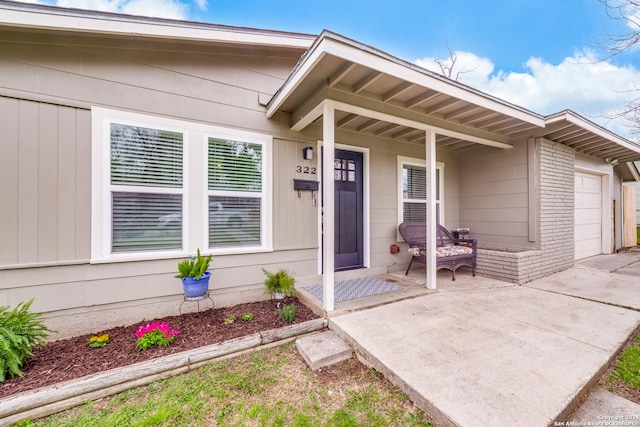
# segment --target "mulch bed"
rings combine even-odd
[[[154,347],[141,352],[136,350],[136,338],[134,334],[138,327],[150,322],[145,321],[134,325],[118,327],[74,338],[50,342],[44,348],[33,349],[34,357],[23,366],[24,377],[15,377],[0,384],[0,398],[49,385],[179,352],[222,342],[259,332],[290,325],[278,317],[275,301],[268,300],[221,308],[216,308],[212,317],[211,310],[166,317],[156,320],[167,322],[171,328],[181,331],[169,347]],[[319,318],[311,310],[294,297],[286,303],[296,303],[296,311],[293,324]],[[107,346],[99,348],[90,348],[87,344],[92,335],[100,335],[106,333],[110,334],[110,341]],[[249,311],[255,317],[250,321],[242,321],[241,316]],[[232,324],[225,324],[225,320],[234,314],[236,319]]]

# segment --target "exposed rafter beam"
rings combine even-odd
[[[574,141],[569,140],[562,143],[578,150],[583,149],[602,142],[606,142],[602,140],[602,138],[596,135],[594,135],[587,138],[581,138]]]
[[[358,133],[359,132],[363,132],[371,128],[380,122],[379,120],[371,119],[370,119],[362,125],[357,128]]]
[[[413,108],[423,103],[440,96],[440,93],[430,90],[428,90],[423,93],[412,98],[405,103],[404,107],[408,109]]]
[[[404,129],[398,132],[391,135],[394,139],[398,138],[402,138],[409,137],[411,134],[416,133],[420,133],[422,137],[423,135],[424,137],[424,131],[406,127]]]
[[[421,134],[418,134],[414,136],[409,137],[408,140],[409,142],[414,143],[417,141],[423,141],[425,140],[425,136],[423,132],[421,130]]]
[[[378,103],[375,110],[370,108],[372,99],[324,86],[321,88],[303,104],[292,113],[292,130],[300,131],[313,122],[322,115],[323,104],[330,101],[335,105],[337,110],[367,117],[378,120],[424,130],[433,128],[439,134],[455,137],[468,141],[501,148],[512,148],[512,139],[508,136],[496,134],[480,129],[449,122],[434,116],[427,116],[416,111],[412,111],[387,103]]]
[[[607,141],[602,141],[601,143],[593,145],[586,149],[582,148],[584,149],[576,150],[582,153],[587,154],[591,156],[596,155],[599,153],[611,150]]]
[[[459,121],[462,125],[466,125],[468,126],[479,121],[500,115],[496,112],[490,112],[485,110],[463,119]]]
[[[479,106],[471,104],[470,104],[463,107],[453,111],[443,116],[443,118],[447,120],[451,120],[474,111],[481,108]]]
[[[347,62],[328,78],[328,86],[333,87],[339,83],[345,77],[352,71],[357,67],[357,64],[351,62]]]
[[[511,122],[514,119],[508,116],[501,116],[503,117],[495,118],[487,119],[487,120],[477,123],[475,127],[482,129],[488,129],[493,126],[503,123]]]
[[[459,100],[454,98],[450,98],[448,99],[443,101],[432,106],[426,108],[425,111],[426,114],[433,114],[446,108],[459,103],[462,102]]]
[[[385,126],[381,129],[375,132],[376,137],[377,136],[381,136],[392,132],[402,127],[402,126],[395,124],[392,124]]]
[[[355,120],[359,118],[359,116],[354,114],[348,114],[348,115],[337,122],[336,127],[341,128],[347,125]]]
[[[383,102],[388,102],[401,95],[415,86],[415,85],[409,82],[403,82],[403,83],[395,87],[383,94],[382,99]]]
[[[467,128],[461,126],[450,128],[451,124],[441,119],[434,117],[425,117],[419,113],[409,112],[387,104],[380,105],[378,110],[373,110],[367,107],[368,103],[366,99],[352,95],[349,96],[333,91],[331,100],[338,110],[361,115],[382,121],[410,127],[418,129],[434,129],[436,133],[458,138],[467,141],[505,149],[513,147],[510,138],[502,135],[493,134],[479,129]]]
[[[552,140],[558,140],[562,138],[570,137],[576,134],[581,134],[585,132],[585,130],[578,127],[572,126],[565,127],[559,130],[550,133],[545,130],[545,138]]]
[[[519,133],[528,129],[534,128],[529,123],[515,122],[513,123],[509,123],[494,127],[486,129],[492,132],[498,132],[510,134]]]
[[[379,72],[372,72],[355,84],[353,88],[353,93],[358,94],[362,92],[366,89],[372,84],[376,82],[379,78],[383,76],[383,73]]]

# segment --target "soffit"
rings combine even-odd
[[[561,143],[575,149],[577,152],[615,164],[640,160],[640,144],[621,137],[591,122],[571,111],[567,110],[547,117],[545,128],[536,132],[536,136],[543,137],[549,140]]]
[[[505,102],[362,44],[325,31],[302,59],[285,84],[268,105],[268,116],[281,111],[290,115],[292,128],[298,130],[321,120],[318,107],[325,100],[337,101],[341,106],[354,106],[355,108],[336,108],[336,128],[415,144],[425,144],[425,127],[436,128],[436,147],[456,151],[472,148],[476,142],[485,143],[512,144],[515,139],[534,135],[534,131],[544,126],[544,118],[527,110]],[[370,115],[365,111],[374,111],[383,115]]]

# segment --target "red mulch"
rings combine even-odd
[[[157,319],[169,323],[170,327],[181,332],[169,347],[154,347],[141,352],[136,350],[136,338],[134,334],[138,327],[149,322],[143,322],[134,325],[118,327],[74,338],[51,342],[44,347],[33,350],[34,357],[22,366],[24,377],[15,377],[0,384],[0,398],[14,394],[99,372],[132,364],[166,355],[213,344],[267,330],[278,328],[289,325],[279,318],[274,300],[269,300],[215,309],[213,323],[211,309],[198,313],[191,313]],[[296,299],[291,299],[296,305],[294,324],[318,318],[310,309]],[[100,348],[91,348],[86,344],[92,335],[100,335],[106,333],[110,334],[110,341],[107,346]],[[248,312],[253,313],[254,319],[248,322],[241,320],[241,315]],[[233,324],[225,324],[224,320],[233,314],[237,318]]]

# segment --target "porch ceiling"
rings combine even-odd
[[[434,128],[437,134],[437,147],[457,151],[466,149],[477,143],[509,149],[515,137],[532,135],[534,130],[544,126],[544,118],[524,109],[489,96],[463,84],[453,81],[365,45],[325,31],[307,52],[278,93],[273,97],[268,106],[268,116],[272,117],[277,111],[290,114],[292,130],[300,130],[321,119],[322,103],[328,100],[336,103],[336,128],[415,144],[425,144],[425,128]]]
[[[454,151],[466,151],[478,143],[503,148],[510,148],[516,139],[541,137],[571,146],[581,153],[614,163],[640,161],[640,145],[616,135],[570,111],[565,111],[545,117],[491,96],[368,46],[325,30],[301,59],[285,83],[267,104],[267,116],[271,117],[280,111],[289,115],[291,128],[298,131],[322,120],[322,106],[324,102],[332,102],[336,108],[335,128],[397,141],[425,145],[425,129],[430,128],[436,130],[436,148]]]

